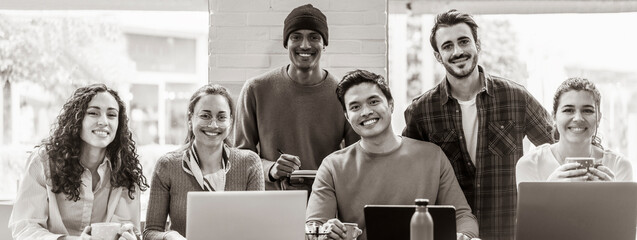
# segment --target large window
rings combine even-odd
[[[637,141],[633,136],[637,135],[637,128],[633,123],[637,118],[637,69],[634,65],[634,57],[637,53],[637,46],[629,40],[637,38],[637,32],[629,25],[637,21],[637,13],[590,13],[580,14],[555,13],[551,14],[473,14],[479,26],[479,35],[482,45],[479,64],[492,74],[510,79],[523,85],[552,113],[553,97],[558,85],[568,77],[584,77],[594,82],[602,94],[601,108],[602,118],[598,134],[602,139],[604,147],[615,150],[633,161],[633,165],[637,173]],[[408,12],[390,15],[389,27],[390,42],[390,80],[395,95],[399,95],[396,109],[403,110],[410,103],[412,98],[431,88],[444,78],[444,68],[435,61],[429,38],[435,15],[430,13],[416,13]],[[404,120],[400,111],[393,120],[398,132],[404,128]],[[404,69],[391,67],[404,62]]]
[[[163,154],[176,148],[185,138],[186,125],[185,114],[190,94],[207,82],[207,56],[208,12],[99,11],[78,10],[60,11],[6,11],[0,11],[0,108],[0,181],[7,184],[0,185],[0,199],[14,197],[18,182],[23,172],[28,153],[47,136],[63,104],[77,87],[93,83],[103,83],[117,90],[127,105],[130,126],[146,176],[150,177],[156,160]]]

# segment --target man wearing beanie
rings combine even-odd
[[[342,112],[340,104],[335,93],[338,80],[326,70],[320,67],[320,58],[328,43],[329,36],[326,16],[318,9],[309,4],[294,8],[285,19],[283,31],[283,47],[287,49],[291,63],[247,80],[238,98],[234,138],[236,147],[252,150],[259,154],[262,160],[267,190],[281,189],[281,183],[286,186],[286,179],[295,169],[316,170],[325,156],[340,149],[343,141],[346,146],[358,141],[359,137],[352,129]],[[310,191],[312,183],[299,187]]]

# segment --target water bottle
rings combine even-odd
[[[428,199],[416,199],[415,202],[416,206],[416,210],[411,219],[410,230],[410,240],[434,240],[433,220],[430,214],[427,209]]]

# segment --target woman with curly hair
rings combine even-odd
[[[226,89],[220,85],[208,84],[197,90],[190,99],[187,114],[188,133],[184,144],[179,150],[165,154],[158,161],[155,167],[151,183],[150,197],[146,217],[146,227],[144,231],[144,240],[184,239],[186,228],[186,212],[187,194],[191,191],[243,191],[264,190],[264,177],[262,171],[261,159],[254,152],[230,147],[227,138],[231,131],[234,114],[234,103]],[[166,232],[166,219],[170,216],[170,229]]]
[[[516,165],[517,183],[531,181],[566,181],[570,182],[581,181],[632,181],[633,175],[631,162],[626,159],[621,155],[609,149],[604,149],[597,135],[598,129],[602,114],[600,110],[601,94],[592,82],[584,78],[569,78],[559,86],[553,100],[553,116],[555,121],[554,136],[556,143],[541,145],[525,154]],[[592,158],[595,166],[583,168],[578,162],[566,162],[567,157]]]
[[[140,192],[148,188],[130,131],[127,125],[128,120],[125,105],[116,92],[102,84],[95,84],[77,89],[72,96],[63,106],[52,131],[52,135],[34,150],[28,159],[27,170],[22,179],[9,224],[14,239],[74,239],[90,237],[90,223],[113,222],[122,223],[121,239],[132,240],[139,236],[140,222]]]

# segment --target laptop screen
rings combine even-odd
[[[410,226],[411,218],[415,211],[415,205],[366,205],[364,209],[367,238],[369,240],[384,240],[388,239],[397,240],[410,240]],[[434,222],[434,240],[456,240],[456,225],[455,208],[450,205],[428,205],[428,210],[431,215]]]

